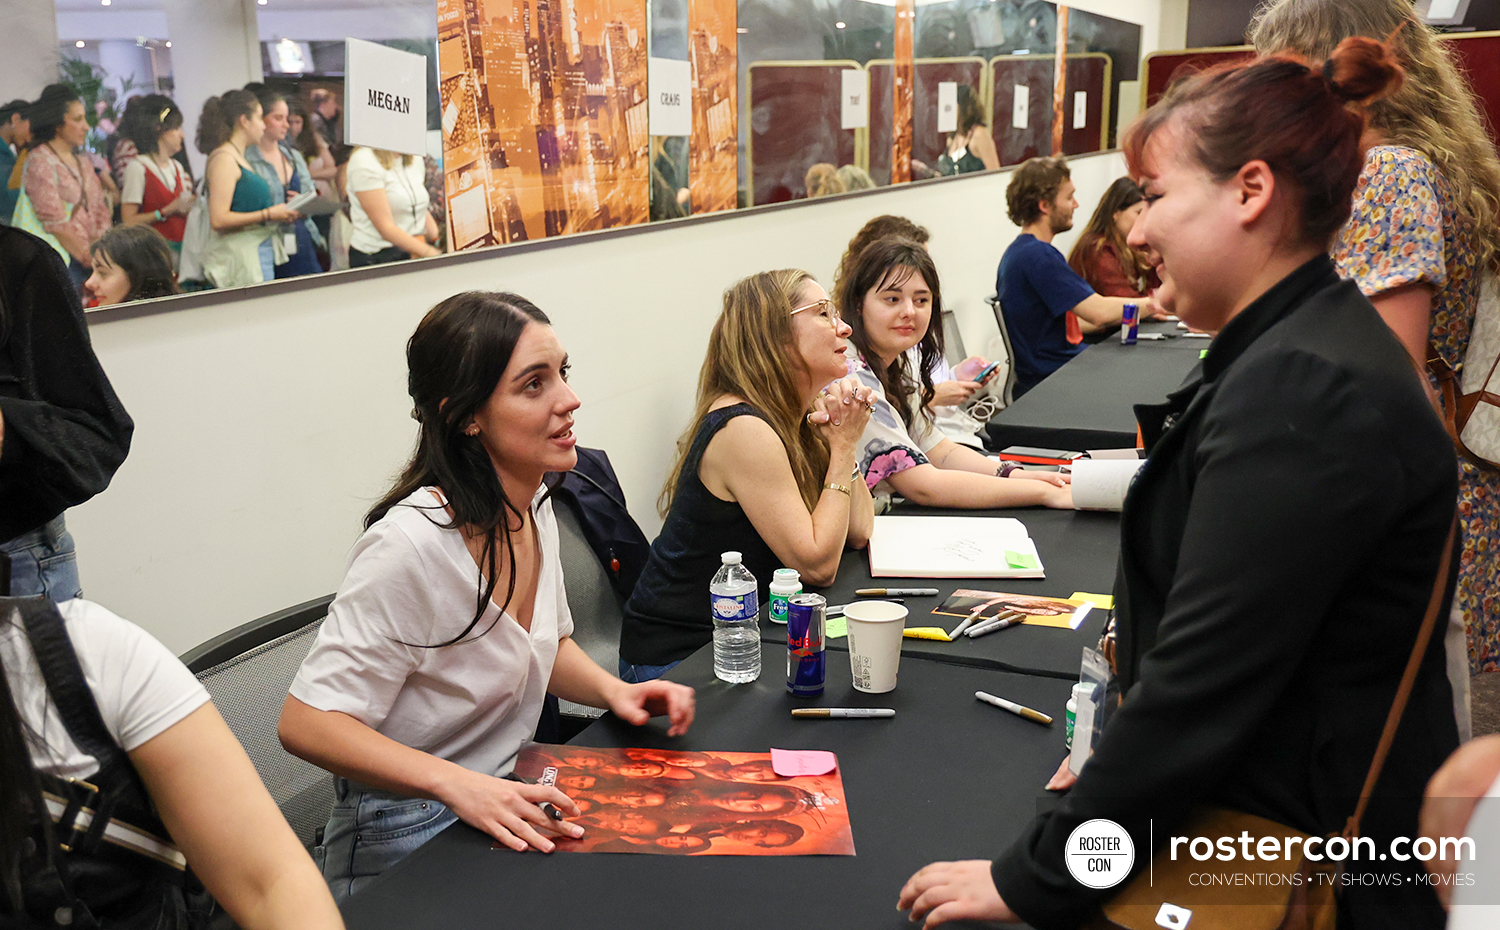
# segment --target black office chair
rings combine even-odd
[[[277,723],[291,683],[314,641],[333,596],[328,595],[244,624],[187,652],[181,658],[209,692],[223,717],[246,751],[270,793],[301,842],[309,848],[319,843],[334,801],[332,774],[284,751],[277,736]]]
[[[1009,406],[1014,400],[1013,394],[1016,381],[1015,355],[1004,316],[1002,312],[998,294],[993,294],[985,299],[990,305],[1003,342],[1005,354],[1005,373],[1003,387],[998,393],[1005,406]]]

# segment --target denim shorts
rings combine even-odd
[[[44,525],[0,545],[0,549],[11,559],[11,596],[22,597],[44,595],[56,603],[81,596],[81,588],[73,539],[66,529],[63,515],[59,515]]]
[[[458,819],[444,804],[432,800],[403,798],[352,786],[344,778],[335,778],[336,800],[325,832],[323,845],[315,851],[335,901],[341,903]]]
[[[622,659],[619,663],[619,676],[624,682],[632,684],[655,680],[675,668],[682,660],[662,665],[633,665],[626,662]]]

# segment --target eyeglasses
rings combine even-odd
[[[826,314],[831,324],[836,328],[842,322],[841,315],[831,299],[825,298],[815,302],[794,308],[789,315],[795,315],[807,310],[815,310],[820,314]]]

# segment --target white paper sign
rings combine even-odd
[[[394,49],[371,42],[348,38],[346,44],[344,142],[418,156],[426,154],[427,106],[427,62],[424,56]]]
[[[847,69],[842,71],[841,116],[841,128],[847,130],[867,127],[869,110],[868,91],[868,72],[862,69]]]
[[[648,81],[649,103],[648,113],[649,133],[654,136],[688,136],[692,131],[691,90],[691,62],[651,57],[648,61]]]
[[[1087,120],[1087,91],[1075,91],[1073,102],[1073,119],[1072,128],[1077,129],[1085,128]]]
[[[1028,129],[1029,117],[1029,87],[1025,85],[1014,85],[1012,128],[1021,129]]]
[[[939,132],[948,133],[957,131],[958,125],[957,100],[957,82],[940,82],[938,86],[938,123],[937,128]]]

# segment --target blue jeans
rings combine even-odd
[[[345,779],[335,777],[336,801],[326,828],[323,845],[315,852],[335,901],[341,903],[457,820],[457,816],[438,801],[395,797],[354,787]]]
[[[259,243],[258,252],[263,281],[271,281],[275,279],[275,260],[274,246],[269,238]]]
[[[622,680],[631,684],[640,683],[657,679],[678,665],[682,660],[662,665],[633,665],[626,662],[622,659],[619,663],[619,675]]]
[[[81,588],[73,539],[66,529],[63,515],[59,515],[44,525],[0,545],[0,549],[11,559],[11,597],[45,595],[56,603],[81,596]]]

